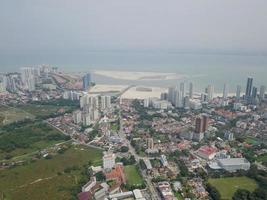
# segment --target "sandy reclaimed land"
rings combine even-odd
[[[109,77],[114,79],[129,80],[167,80],[180,79],[185,78],[185,76],[180,74],[172,73],[151,72],[137,72],[119,71],[113,71],[99,70],[95,70],[93,73],[97,75],[99,75]]]
[[[124,93],[121,98],[124,99],[143,99],[156,97],[160,98],[161,93],[166,92],[169,90],[166,88],[157,87],[143,86],[136,86],[131,88]],[[144,89],[150,89],[153,91],[147,91]],[[145,90],[140,90],[140,88],[143,89]],[[139,91],[138,89],[139,87]]]
[[[129,86],[127,85],[110,85],[102,84],[99,84],[95,85],[92,89],[91,87],[90,92],[94,93],[98,93],[99,91],[99,93],[104,92],[102,93],[107,92],[120,92],[127,88]]]

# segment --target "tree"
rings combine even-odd
[[[99,181],[104,181],[105,179],[105,174],[104,176],[103,172],[99,172],[95,174],[96,180]]]
[[[221,196],[218,190],[214,187],[208,183],[207,186],[207,190],[209,193],[210,197],[214,200],[220,200],[221,198]]]
[[[129,148],[127,146],[123,146],[120,148],[120,152],[124,152],[122,153],[128,152]]]
[[[251,195],[250,191],[243,189],[238,189],[234,194],[233,198],[231,199],[236,200],[252,200],[252,193]]]

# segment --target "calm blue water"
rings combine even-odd
[[[40,54],[8,55],[0,55],[0,72],[6,72],[17,71],[19,67],[32,65],[47,64],[57,66],[67,71],[79,71],[83,72],[97,69],[108,70],[142,71],[174,72],[186,75],[188,81],[193,81],[197,90],[201,90],[209,84],[213,84],[217,92],[221,91],[224,83],[228,83],[231,91],[235,91],[236,85],[240,84],[245,87],[247,75],[254,77],[254,82],[256,86],[263,85],[267,85],[267,56],[251,56],[229,55],[215,55],[189,54],[146,52],[141,53],[135,52],[116,52],[99,52],[50,54],[46,53]],[[95,80],[100,83],[125,84],[123,83],[132,84],[161,85],[167,86],[170,85],[177,84],[177,80],[165,81],[139,81],[137,82],[117,80],[95,76]]]

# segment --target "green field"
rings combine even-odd
[[[52,159],[41,159],[26,165],[4,170],[0,170],[0,197],[4,195],[6,200],[30,200],[34,199],[51,200],[69,200],[74,193],[75,196],[77,192],[73,192],[73,188],[77,186],[82,177],[81,173],[84,169],[84,165],[88,164],[89,160],[94,165],[98,165],[102,164],[102,151],[82,146],[71,147],[62,154],[55,155]],[[69,173],[64,173],[64,169],[68,167],[72,167],[76,165],[76,170],[74,170]],[[86,180],[90,178],[87,176]]]
[[[26,119],[33,119],[34,117],[34,115],[28,113],[22,110],[11,107],[6,106],[2,105],[0,105],[0,126],[2,125],[6,125],[15,122],[20,121]]]
[[[143,180],[141,176],[138,171],[137,167],[134,165],[127,165],[129,166],[125,166],[125,174],[127,182],[130,185],[141,185],[143,182]]]
[[[13,124],[0,128],[0,161],[6,159],[12,160],[17,159],[22,159],[22,156],[27,156],[34,152],[38,151],[55,144],[60,143],[66,140],[70,139],[49,125],[45,123],[41,122],[25,122],[23,123]]]
[[[58,112],[60,109],[64,109],[65,111],[70,109],[72,107],[67,106],[63,106],[49,105],[42,105],[30,104],[26,104],[24,105],[20,105],[16,107],[18,108],[37,117],[45,117],[58,113]]]
[[[256,181],[247,177],[226,177],[228,178],[223,178],[209,179],[208,182],[218,190],[221,195],[221,199],[224,200],[231,200],[234,194],[237,190],[238,189],[244,189],[248,190],[252,192],[253,191],[258,187]]]

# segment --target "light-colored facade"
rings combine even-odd
[[[250,168],[250,162],[244,158],[230,158],[226,159],[219,159],[218,161],[218,165],[225,170],[231,172],[236,172],[238,170],[249,170]]]
[[[115,154],[107,154],[103,156],[103,167],[105,170],[108,169],[112,169],[115,165],[115,158],[116,158]]]

